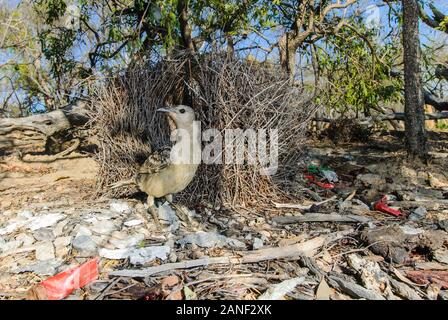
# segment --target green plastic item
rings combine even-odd
[[[315,165],[309,165],[308,167],[308,171],[309,173],[318,174],[324,171],[333,171],[329,168],[324,166],[323,167],[319,167]]]

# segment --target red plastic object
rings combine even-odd
[[[390,214],[394,216],[399,217],[403,215],[402,212],[396,209],[391,208],[386,204],[387,198],[387,196],[383,196],[383,198],[375,203],[374,205],[374,209],[377,211],[378,211]]]
[[[46,300],[59,300],[64,298],[75,290],[84,286],[97,279],[99,275],[98,270],[98,262],[97,257],[76,267],[58,274],[45,280],[37,285],[46,290]]]
[[[326,189],[334,189],[335,187],[335,185],[330,183],[325,183],[318,181],[316,181],[316,179],[314,175],[305,175],[304,177],[311,183],[315,184],[320,187]]]

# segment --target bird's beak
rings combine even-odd
[[[172,110],[165,108],[160,108],[155,111],[162,112],[169,112],[167,113],[172,112]]]

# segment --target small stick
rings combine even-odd
[[[200,266],[205,266],[217,264],[237,264],[254,263],[263,261],[301,256],[312,256],[315,251],[329,242],[339,240],[353,231],[349,230],[334,233],[326,236],[320,236],[302,243],[281,247],[266,248],[252,251],[240,252],[236,255],[223,257],[205,258],[165,264],[138,270],[122,270],[110,272],[108,276],[133,277],[144,277],[163,272],[178,269],[187,269]]]
[[[291,209],[308,210],[314,205],[319,206],[317,205],[321,205],[325,203],[333,201],[337,199],[337,196],[334,196],[330,198],[319,202],[314,203],[310,205],[291,204],[285,203],[279,203],[273,202],[276,208],[287,208]]]
[[[271,219],[278,224],[290,224],[302,222],[336,222],[357,223],[366,223],[370,221],[370,219],[362,216],[349,214],[345,215],[334,214],[315,213],[311,213],[301,216],[278,216]]]

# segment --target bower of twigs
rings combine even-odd
[[[100,165],[97,187],[100,194],[111,196],[125,196],[137,191],[132,187],[110,190],[107,186],[116,181],[130,178],[151,152],[169,143],[169,126],[166,118],[154,110],[169,104],[179,104],[187,99],[194,110],[203,130],[210,128],[221,130],[230,129],[278,129],[278,169],[276,175],[264,175],[259,164],[201,164],[196,177],[186,190],[176,196],[177,200],[193,206],[203,202],[228,205],[261,205],[286,195],[286,183],[297,171],[297,162],[305,136],[306,127],[314,113],[315,107],[309,94],[302,88],[289,85],[288,77],[276,66],[229,57],[224,54],[214,53],[197,56],[182,54],[152,64],[148,63],[130,66],[125,72],[118,74],[97,89],[92,106],[92,128],[98,137],[99,147],[96,158]]]

